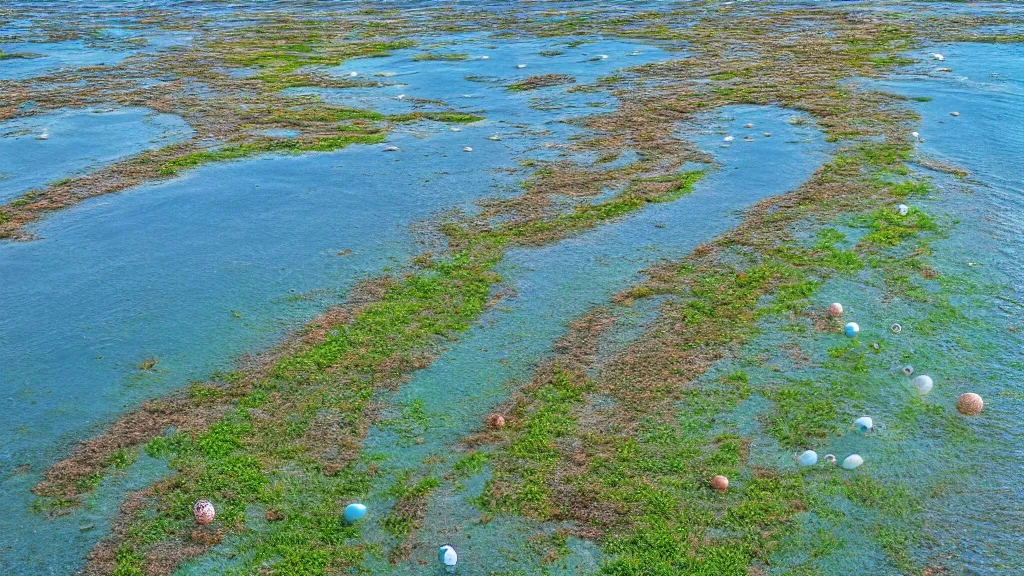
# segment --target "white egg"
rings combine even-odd
[[[920,375],[912,380],[912,384],[921,395],[926,395],[932,390],[934,383],[932,377],[925,375]]]
[[[856,454],[852,454],[845,459],[842,464],[842,467],[847,470],[853,470],[862,465],[864,461],[863,458]]]

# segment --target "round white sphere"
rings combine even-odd
[[[926,375],[920,375],[912,380],[912,384],[921,395],[927,395],[932,389],[934,384],[932,378]]]

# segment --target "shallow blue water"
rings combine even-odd
[[[10,54],[30,54],[34,57],[0,59],[0,80],[22,80],[40,77],[55,73],[96,66],[116,66],[130,56],[153,52],[188,43],[192,38],[191,34],[150,28],[127,28],[114,26],[97,29],[94,39],[88,40],[69,40],[57,42],[47,42],[45,37],[39,39],[32,31],[33,22],[29,20],[15,21],[0,27],[0,33],[25,33],[33,41],[0,43],[0,51]],[[50,24],[44,14],[40,19],[43,25]],[[124,41],[141,41],[133,44],[123,44]],[[105,19],[109,25],[117,22]]]
[[[4,203],[29,190],[45,187],[46,184],[89,171],[117,160],[140,152],[188,139],[194,132],[181,118],[168,114],[159,114],[142,108],[112,109],[70,110],[8,121],[0,124],[0,203]],[[38,138],[45,133],[46,139]]]
[[[5,470],[30,462],[34,473],[5,481],[6,498],[24,513],[29,487],[45,463],[62,453],[70,440],[83,437],[123,409],[206,376],[244,352],[261,350],[286,330],[338,300],[357,279],[376,275],[385,267],[399,265],[420,251],[407,225],[439,208],[456,205],[489,192],[498,179],[486,171],[510,164],[509,152],[497,150],[475,166],[440,165],[436,158],[461,149],[456,134],[441,130],[431,139],[395,136],[410,153],[403,158],[381,152],[378,147],[356,147],[332,154],[261,159],[207,167],[178,180],[91,201],[48,219],[36,232],[46,239],[28,243],[0,245],[0,276],[18,280],[0,285],[0,301],[13,303],[0,322],[0,364],[17,368],[0,375],[3,450],[0,459]],[[42,522],[40,517],[16,515],[0,521],[23,526]],[[160,361],[153,372],[142,372],[136,367],[150,355]]]
[[[0,574],[68,573],[105,529],[122,489],[146,484],[138,475],[118,485],[104,484],[89,507],[67,519],[47,520],[24,513],[40,469],[66,452],[68,445],[129,406],[226,367],[238,353],[262,350],[285,331],[340,298],[357,277],[374,275],[420,251],[408,225],[440,209],[511,190],[523,174],[499,174],[523,156],[554,158],[567,137],[579,131],[559,121],[615,104],[600,94],[564,95],[565,86],[512,94],[502,87],[530,75],[567,71],[588,83],[621,67],[681,55],[630,43],[600,42],[575,47],[514,41],[495,51],[475,40],[431,52],[471,52],[469,61],[413,62],[417,49],[346,64],[335,71],[404,85],[317,92],[330,101],[388,112],[441,108],[412,102],[411,98],[440,99],[461,110],[481,110],[489,120],[454,131],[429,122],[406,127],[388,139],[403,152],[383,155],[376,146],[302,158],[266,158],[200,169],[179,180],[89,202],[49,219],[37,228],[44,241],[20,245],[0,244],[0,279],[24,278],[17,286],[0,281],[0,365],[8,367],[0,377],[0,493],[5,505],[0,520]],[[459,405],[423,445],[408,444],[385,426],[372,431],[366,447],[389,456],[392,468],[411,466],[455,443],[541,361],[569,321],[638,279],[638,271],[662,258],[677,257],[737,222],[734,211],[761,197],[794,188],[821,162],[823,145],[814,131],[782,124],[785,111],[743,110],[723,125],[737,140],[723,149],[720,133],[700,138],[723,163],[691,196],[548,248],[512,252],[501,271],[522,297],[505,303],[395,397],[398,409],[420,399],[429,411],[445,410],[453,397]],[[1019,266],[1021,219],[1020,47],[941,46],[954,75],[899,84],[936,99],[921,106],[923,150],[967,166],[990,187],[977,190],[978,201],[961,203],[970,219],[972,249],[1022,296],[1024,283]],[[1019,559],[1023,495],[1016,479],[1024,470],[1018,400],[1008,397],[993,405],[985,432],[1004,439],[1011,452],[990,477],[994,492],[978,492],[935,512],[946,545],[979,572],[1002,574]],[[53,127],[48,141],[34,141],[34,135],[0,139],[0,149],[46,165],[0,181],[0,199],[131,152],[174,126],[153,127],[140,118],[93,134],[89,151],[59,138],[61,122]],[[440,494],[434,501],[413,557],[432,560],[438,540],[455,540],[469,573],[484,573],[520,550],[514,536],[506,547],[495,546],[497,534],[531,533],[516,521],[469,526],[476,513],[460,495]],[[0,78],[37,76],[61,68],[113,62],[126,54],[63,42],[46,59],[0,61]],[[592,568],[595,551],[580,544],[579,566]],[[31,153],[35,145],[68,143],[65,152]],[[378,493],[367,498],[378,515],[391,504]],[[755,143],[743,142],[742,123],[754,121]],[[136,368],[150,354],[160,361],[153,373]],[[556,46],[566,54],[548,59],[537,52]],[[965,236],[952,237],[946,256],[963,246]],[[17,50],[40,52],[48,45],[26,44]],[[90,134],[83,123],[67,137]],[[12,472],[20,464],[32,465],[27,474]],[[765,129],[777,134],[768,141],[758,135]],[[954,125],[947,108],[962,112]],[[493,77],[472,83],[466,75]],[[99,2],[105,10],[124,6]]]
[[[93,47],[82,40],[73,40],[64,42],[44,43],[18,43],[0,44],[0,50],[7,53],[30,53],[40,56],[32,58],[12,58],[0,60],[0,80],[21,80],[45,75],[63,69],[70,69],[102,65],[116,65],[130,54],[126,51],[116,51]]]
[[[329,71],[342,78],[356,72],[355,81],[378,81],[380,86],[314,90],[292,89],[292,93],[314,93],[326,101],[351,107],[366,108],[389,114],[399,114],[421,110],[435,111],[453,108],[461,111],[484,113],[490,121],[491,132],[481,136],[466,134],[465,144],[484,154],[495,142],[486,139],[496,136],[522,152],[530,151],[533,158],[552,159],[563,155],[561,148],[578,129],[565,121],[614,108],[616,100],[604,92],[578,92],[566,95],[575,85],[592,83],[625,67],[684,57],[682,53],[670,53],[658,47],[636,43],[595,39],[572,48],[567,41],[504,41],[497,49],[493,40],[477,34],[438,38],[458,44],[430,50],[413,49],[396,51],[390,56],[349,61]],[[576,78],[575,84],[511,92],[505,88],[532,76],[566,72]],[[413,58],[425,54],[469,54],[465,61],[418,61]],[[539,53],[548,50],[564,51],[561,56],[543,56]],[[575,155],[573,159],[584,160],[584,155]]]

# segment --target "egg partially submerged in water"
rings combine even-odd
[[[965,415],[974,416],[979,414],[983,411],[984,403],[982,397],[975,393],[963,393],[958,399],[956,405],[958,411]]]
[[[448,573],[453,573],[458,560],[458,555],[454,548],[451,545],[447,544],[439,547],[439,559],[445,569]]]

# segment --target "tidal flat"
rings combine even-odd
[[[1014,3],[927,0],[600,2],[151,2],[98,0],[74,5],[16,0],[0,6],[0,538],[0,575],[444,574],[444,544],[458,553],[454,573],[469,575],[1024,574],[1024,88],[1024,8]],[[346,522],[344,510],[357,502],[366,516]]]

